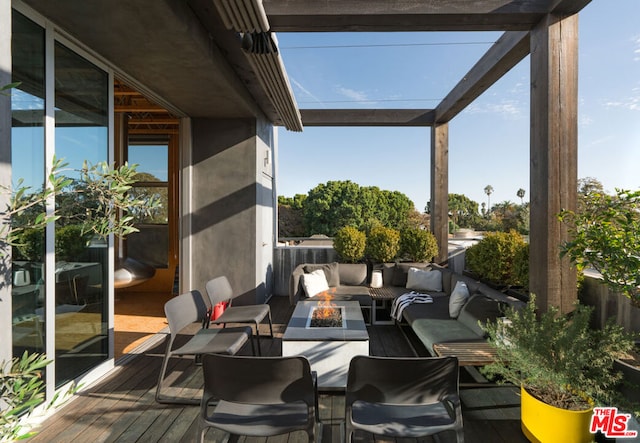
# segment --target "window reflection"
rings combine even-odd
[[[12,178],[15,186],[19,178],[24,180],[23,185],[31,188],[28,192],[36,192],[42,189],[44,178],[44,122],[45,102],[44,59],[45,37],[43,29],[22,15],[14,11],[12,49],[13,57],[12,82],[21,82],[19,87],[12,90],[11,95],[12,129]],[[29,228],[35,215],[44,209],[37,205],[18,217],[13,217],[12,222],[13,229],[22,229],[17,238],[19,245],[12,250],[12,319],[13,355],[18,356],[25,352],[45,352],[44,319],[45,275],[44,268],[45,234],[44,229]]]
[[[87,209],[95,205],[90,194],[84,189],[78,172],[85,161],[94,164],[107,159],[108,151],[108,74],[60,43],[55,44],[55,146],[56,156],[63,159],[69,165],[63,174],[73,180],[70,186],[56,197],[56,207],[60,218],[56,221],[55,236],[55,251],[56,261],[55,276],[56,386],[60,385],[77,377],[106,359],[108,355],[107,312],[107,246],[83,232],[82,225]]]

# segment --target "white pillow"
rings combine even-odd
[[[467,301],[470,296],[468,288],[465,282],[461,281],[458,281],[455,286],[451,294],[449,301],[449,313],[451,318],[457,318],[459,315],[462,308]]]
[[[329,288],[325,273],[322,269],[319,269],[310,273],[306,273],[301,276],[304,290],[308,297],[312,297],[318,294],[329,290]]]
[[[417,268],[409,268],[407,276],[407,283],[406,288],[421,291],[442,292],[442,279],[440,271],[436,270],[421,270]]]

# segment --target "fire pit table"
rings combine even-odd
[[[349,364],[352,357],[358,355],[369,355],[369,337],[359,303],[352,301],[329,301],[326,307],[327,302],[321,301],[299,301],[296,306],[282,338],[282,356],[302,355],[308,358],[312,368],[318,374],[318,388],[325,391],[330,390],[345,390]],[[329,320],[322,320],[322,315],[319,311],[326,308]]]

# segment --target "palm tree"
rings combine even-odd
[[[524,204],[523,201],[524,196],[526,191],[522,188],[521,188],[517,190],[517,195],[521,200],[521,204]]]
[[[491,185],[487,185],[484,189],[484,191],[487,195],[488,196],[487,213],[488,213],[491,211],[490,198],[491,193],[493,193],[494,189]]]

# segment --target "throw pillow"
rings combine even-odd
[[[436,270],[422,270],[415,268],[410,268],[408,272],[406,288],[421,291],[442,292],[442,277],[440,271]]]
[[[456,284],[454,289],[451,294],[449,301],[449,314],[451,318],[457,318],[462,308],[466,302],[470,295],[467,285],[462,281],[458,281]]]
[[[317,270],[312,272],[303,274],[301,278],[303,287],[307,297],[312,297],[321,293],[329,290],[329,288],[325,274],[321,268]]]
[[[391,280],[391,285],[393,286],[406,287],[408,276],[408,270],[411,268],[415,268],[423,270],[427,270],[430,269],[429,265],[425,265],[420,263],[396,263],[393,269],[393,276]],[[385,276],[385,281],[389,281],[388,280]]]
[[[311,273],[315,271],[320,269],[324,271],[327,282],[330,287],[336,287],[340,286],[340,278],[338,266],[339,266],[337,262],[325,264],[308,264],[304,265],[303,269],[305,273]]]

